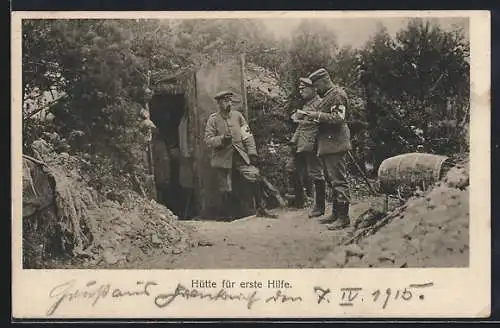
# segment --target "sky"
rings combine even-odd
[[[393,36],[400,30],[406,26],[410,18],[384,18],[380,19],[372,18],[334,18],[326,19],[322,18],[317,20],[320,21],[336,35],[341,46],[350,45],[354,47],[361,47],[377,31],[379,24],[383,24],[387,28],[390,35]],[[262,23],[278,37],[288,38],[292,36],[292,31],[300,22],[301,18],[274,18],[272,19],[262,19]],[[466,37],[468,37],[468,18],[458,17],[456,18],[450,17],[433,19],[445,30],[450,30],[454,24],[463,26],[466,33]]]

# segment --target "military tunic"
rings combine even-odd
[[[260,173],[257,167],[251,165],[250,156],[257,155],[256,146],[254,138],[243,115],[237,111],[231,110],[227,115],[217,112],[210,115],[207,122],[205,132],[205,142],[208,147],[212,149],[211,158],[211,166],[216,168],[219,191],[229,192],[232,190],[231,171],[233,168],[240,173],[243,178],[250,182],[255,182],[260,177]],[[223,138],[226,132],[231,135],[231,141],[225,145],[223,142]]]
[[[309,119],[319,122],[318,138],[318,146],[317,153],[320,158],[327,179],[333,190],[335,201],[339,203],[350,203],[350,195],[347,176],[346,154],[352,147],[350,137],[350,130],[345,120],[348,102],[348,98],[346,92],[338,86],[333,85],[323,96],[321,101],[315,105],[315,110],[308,112]]]
[[[308,176],[314,181],[320,181],[324,180],[323,171],[321,167],[321,163],[316,153],[317,149],[317,138],[319,127],[319,122],[305,119],[295,119],[293,115],[292,117],[298,124],[297,128],[291,140],[296,146],[296,151],[298,156],[303,156]],[[316,111],[319,107],[321,100],[322,99],[317,95],[304,104],[302,110],[307,111]]]
[[[320,102],[315,104],[315,109],[312,114],[311,118],[319,122],[318,141],[318,156],[329,154],[346,152],[352,148],[350,137],[350,129],[345,121],[348,102],[348,98],[346,92],[338,86],[334,86],[325,93]]]
[[[310,152],[315,150],[316,137],[318,132],[319,124],[313,121],[300,119],[296,119],[294,114],[291,118],[298,124],[294,134],[292,137],[291,142],[295,144],[297,152]],[[313,99],[311,99],[304,104],[303,109],[305,111],[312,111],[316,110],[315,105],[320,102],[320,98],[316,95]]]

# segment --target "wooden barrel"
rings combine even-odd
[[[378,177],[380,185],[380,191],[390,194],[396,191],[397,187],[403,185],[411,187],[424,184],[427,186],[437,181],[441,178],[443,171],[443,165],[448,162],[448,157],[439,155],[424,153],[407,153],[388,158],[383,161],[379,167],[378,172]]]

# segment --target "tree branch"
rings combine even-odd
[[[470,104],[467,104],[466,109],[466,111],[462,120],[459,125],[459,129],[462,129],[464,127],[468,120],[470,111]]]
[[[62,96],[53,102],[44,106],[42,106],[32,112],[28,114],[27,115],[24,119],[25,120],[29,119],[38,113],[45,109],[49,109],[59,103],[61,103],[59,102],[68,98],[68,97],[69,96],[66,95]]]

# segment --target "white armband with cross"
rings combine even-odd
[[[241,130],[242,140],[244,140],[248,139],[248,138],[253,136],[249,127],[248,124],[241,126]]]
[[[338,119],[343,120],[345,119],[346,109],[345,105],[333,105],[331,108],[331,114],[334,114]]]

